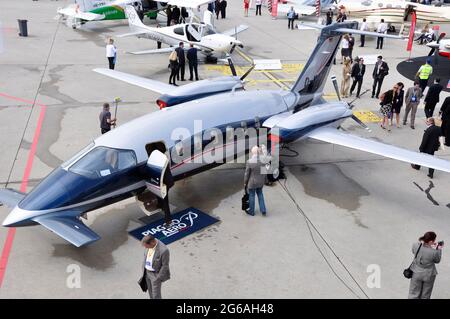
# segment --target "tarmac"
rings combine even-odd
[[[430,180],[425,169],[414,171],[408,164],[325,143],[308,140],[291,146],[299,155],[285,149],[283,159],[287,179],[263,189],[269,216],[248,216],[241,209],[244,167],[240,165],[225,165],[178,182],[171,192],[171,203],[179,210],[192,206],[220,219],[219,223],[169,245],[172,278],[163,285],[163,298],[372,298],[403,299],[407,297],[409,282],[401,273],[412,261],[411,245],[426,231],[435,230],[439,240],[450,241],[450,174],[436,171],[434,179]],[[92,69],[107,66],[104,41],[112,35],[118,48],[117,70],[168,82],[168,55],[134,56],[125,52],[156,48],[156,43],[145,39],[115,37],[128,31],[127,21],[91,22],[76,31],[55,19],[56,9],[72,1],[1,1],[0,17],[3,48],[0,54],[0,185],[28,192],[50,172],[99,135],[98,118],[102,103],[121,97],[117,118],[119,125],[149,112],[159,111],[155,102],[158,94],[95,74]],[[89,246],[78,249],[42,227],[36,226],[11,230],[0,226],[1,267],[0,298],[148,298],[137,285],[141,272],[143,247],[126,232],[142,226],[146,216],[132,198],[90,213],[86,224],[103,238]],[[252,59],[282,59],[282,71],[251,72],[246,89],[285,89],[290,86],[309,57],[316,42],[317,31],[288,30],[286,18],[272,19],[264,6],[262,16],[256,17],[253,9],[245,19],[241,1],[229,0],[226,19],[214,22],[218,30],[226,30],[243,23],[251,27],[237,36],[246,46],[232,55],[239,72],[245,72]],[[370,133],[348,119],[341,128],[353,134],[414,150],[418,149],[426,125],[422,103],[418,111],[415,131],[408,126],[394,127],[389,134],[377,124],[379,103],[367,92],[354,102],[356,114],[371,128]],[[353,55],[383,55],[390,67],[390,72],[383,85],[385,91],[401,80],[409,87],[412,83],[397,72],[396,65],[408,58],[405,41],[387,39],[383,50],[375,50],[375,39],[366,38],[366,47],[360,49],[358,36]],[[432,298],[450,298],[450,266],[445,247]],[[228,73],[227,66],[201,64],[199,74],[202,79]],[[29,37],[18,37],[17,19],[28,19]],[[368,65],[362,90],[371,89],[372,66]],[[427,56],[429,48],[415,45],[411,57]],[[325,89],[326,99],[335,100],[336,96],[330,80]],[[338,54],[337,63],[331,70],[340,80],[342,71]],[[448,148],[435,154],[450,161],[450,152]],[[0,220],[4,219],[10,210],[0,206]],[[443,26],[440,30],[449,33],[450,26]],[[450,94],[442,91],[441,102]]]

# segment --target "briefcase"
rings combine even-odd
[[[148,288],[146,278],[146,273],[145,268],[142,276],[139,280],[138,283],[144,293],[145,292],[149,289]]]
[[[249,209],[249,195],[246,190],[243,196],[241,202],[242,200],[242,210],[245,211]]]

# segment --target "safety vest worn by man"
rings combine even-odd
[[[433,70],[432,66],[428,64],[425,64],[421,66],[419,70],[419,79],[424,80],[428,79],[431,74]]]

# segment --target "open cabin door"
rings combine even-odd
[[[169,160],[165,154],[158,150],[154,150],[150,155],[147,161],[147,171],[148,177],[146,183],[147,189],[157,196],[164,199],[167,195],[167,187],[164,183],[164,175],[167,168],[168,170]]]
[[[189,41],[193,41],[200,42],[202,37],[198,29],[198,27],[193,24],[190,24],[186,25],[186,36]]]

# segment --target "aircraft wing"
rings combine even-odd
[[[73,7],[67,7],[65,8],[59,9],[57,12],[62,15],[79,19],[88,21],[101,20],[105,18],[105,16],[103,15],[87,12],[78,11]]]
[[[169,5],[176,6],[181,8],[182,7],[191,8],[195,9],[202,5],[215,1],[216,0],[156,0],[154,1],[166,3]]]
[[[293,6],[295,11],[299,16],[304,15],[311,15],[315,14],[316,10],[317,9],[313,6],[304,5],[296,3],[284,4],[280,3],[279,2],[277,12],[278,10],[278,15],[282,14],[286,15],[289,11],[292,5],[292,8]]]
[[[240,25],[235,28],[230,29],[225,31],[226,32],[221,32],[221,34],[233,37],[237,34],[246,30],[250,27],[246,25]]]
[[[174,88],[173,86],[168,84],[138,76],[117,71],[104,68],[97,68],[93,70],[93,71],[124,82],[141,87],[142,88],[156,92],[162,94],[166,94],[172,92]]]
[[[118,38],[134,36],[144,35],[148,33],[147,31],[136,31],[138,32],[133,32],[117,35]]]
[[[176,48],[172,47],[166,47],[168,48],[154,49],[139,51],[126,52],[135,55],[139,55],[154,54],[165,53],[169,53],[171,52]]]
[[[307,136],[314,139],[351,148],[375,154],[409,163],[415,164],[447,172],[450,172],[450,162],[433,156],[428,154],[420,153],[408,150],[398,147],[349,134],[341,132],[334,128],[324,127],[311,131]]]
[[[0,189],[0,204],[3,205],[7,206],[11,208],[15,207],[25,196],[27,194],[14,190],[15,189],[10,189],[6,188],[8,189]]]
[[[91,243],[99,239],[101,237],[89,228],[80,220],[75,216],[60,215],[56,216],[51,216],[45,215],[34,218],[33,220],[71,243],[77,247],[83,246]]]

